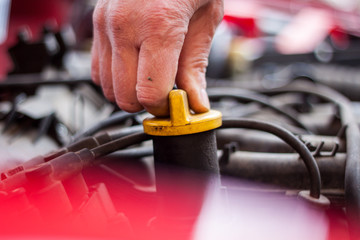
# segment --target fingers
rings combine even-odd
[[[124,7],[124,1],[110,1],[108,9],[107,20],[107,33],[109,37],[112,48],[112,57],[111,70],[114,95],[117,105],[122,109],[129,112],[136,112],[142,110],[143,108],[137,99],[136,92],[137,71],[139,50],[136,44],[134,33],[133,20],[129,20],[130,13],[126,12],[129,7]]]
[[[99,65],[101,85],[104,94],[109,101],[115,101],[115,95],[113,86],[112,75],[112,51],[110,42],[105,36],[101,36],[100,39],[102,38],[102,46],[99,52]]]
[[[181,50],[187,30],[189,19],[192,14],[188,7],[176,5],[173,1],[157,1],[157,6],[153,5],[153,1],[147,1],[148,5],[144,8],[146,15],[142,15],[147,19],[140,24],[138,32],[139,40],[141,44],[140,48],[138,65],[136,90],[137,92],[137,98],[141,105],[149,112],[157,116],[165,116],[169,114],[168,95],[174,86],[178,65],[179,58]]]
[[[168,115],[168,95],[173,87],[176,78],[177,85],[188,92],[190,107],[197,112],[203,112],[209,110],[209,103],[206,92],[205,72],[211,41],[221,14],[216,14],[222,6],[222,0],[211,0],[206,4],[199,0],[199,4],[193,6],[184,4],[183,9],[171,1],[147,2],[143,4],[139,2],[129,0],[120,1],[98,0],[94,15],[94,39],[92,51],[92,77],[95,83],[101,84],[104,94],[110,101],[115,101],[124,111],[135,112],[144,108],[151,113],[158,116]],[[194,14],[195,6],[200,7]],[[189,26],[189,20],[192,15],[191,21]]]
[[[168,95],[174,86],[178,63],[182,45],[184,40],[184,34],[176,34],[174,38],[163,39],[153,38],[146,40],[141,46],[138,65],[138,76],[136,89],[139,102],[144,106],[147,111],[157,116],[165,116],[169,114]]]
[[[139,51],[135,46],[134,40],[129,34],[132,29],[131,22],[125,21],[123,9],[119,1],[113,1],[99,0],[95,9],[93,17],[94,27],[94,42],[92,52],[92,76],[95,83],[101,84],[103,92],[107,99],[116,103],[122,109],[129,112],[135,112],[144,108],[139,104],[136,95],[136,86],[138,58]]]
[[[105,16],[107,12],[107,1],[99,0],[97,4],[93,17],[94,27],[94,43],[93,50],[95,51],[95,55],[92,59],[92,63],[95,68],[92,71],[93,76],[96,83],[100,83],[104,94],[108,100],[113,101],[115,100],[114,91],[112,81],[112,48],[109,40],[107,35],[106,22]]]
[[[120,42],[115,43],[117,39],[113,39],[114,43],[113,55],[112,64],[112,71],[113,83],[115,95],[116,103],[120,108],[129,112],[136,112],[142,110],[143,106],[138,101],[136,92],[137,74],[138,56],[139,52],[135,47],[131,46],[125,46],[118,43]]]
[[[189,27],[181,53],[179,61],[178,72],[176,78],[176,82],[178,87],[185,90],[188,95],[190,108],[196,112],[199,113],[208,111],[210,107],[209,101],[206,92],[206,82],[205,75],[211,43],[215,31],[218,24],[222,18],[222,1],[212,1],[201,8],[195,13],[190,22]]]

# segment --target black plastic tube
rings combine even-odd
[[[249,131],[242,129],[235,129],[228,130],[224,129],[224,130],[217,131],[217,140],[218,148],[222,149],[224,146],[230,142],[235,142],[241,147],[242,151],[258,152],[275,153],[293,153],[294,151],[291,147],[275,136],[269,134],[264,132],[253,131]],[[326,154],[331,154],[334,150],[334,154],[341,152],[346,152],[346,147],[345,140],[339,138],[335,136],[315,135],[301,135],[296,134],[300,140],[306,144],[310,150],[313,151],[320,146],[321,155],[326,152]]]
[[[136,158],[140,158],[150,156],[154,155],[153,154],[153,147],[151,146],[147,146],[143,147],[139,147],[127,149],[120,150],[113,153],[113,156],[117,158],[118,159],[125,159],[132,158],[132,159]]]
[[[131,134],[139,132],[143,132],[143,126],[141,125],[136,125],[134,126],[133,126],[122,128],[119,130],[109,132],[110,135],[112,139],[117,139]]]
[[[320,198],[321,186],[321,178],[319,169],[316,161],[308,149],[303,142],[302,142],[294,135],[289,131],[279,126],[269,123],[263,121],[246,119],[224,119],[221,128],[244,128],[263,131],[270,133],[275,135],[284,141],[292,147],[300,156],[303,160],[309,173],[310,181],[310,196],[316,198]]]
[[[267,153],[261,152],[235,151],[229,155],[229,157],[225,163],[221,165],[221,174],[242,178],[247,180],[270,184],[284,188],[291,189],[304,189],[310,184],[306,167],[301,160],[300,162],[298,153]],[[346,153],[338,153],[334,156],[323,156],[315,157],[320,170],[322,183],[322,189],[336,189],[343,189],[344,183],[345,161],[346,157]],[[325,192],[322,190],[322,194]]]
[[[151,136],[146,134],[142,132],[138,133],[135,133],[115,140],[102,145],[91,150],[92,153],[95,159],[106,155],[121,149],[123,149],[129,146],[140,143],[144,141],[152,139],[151,138]]]
[[[306,130],[307,134],[312,132],[302,123],[294,116],[273,105],[269,103],[268,103],[266,99],[262,99],[259,97],[254,94],[256,93],[252,93],[248,95],[229,93],[219,90],[219,93],[217,93],[209,91],[208,94],[209,98],[211,101],[215,101],[224,98],[232,98],[238,101],[245,102],[255,102],[272,110],[279,114],[283,115],[284,116],[290,120],[297,126],[305,130]]]
[[[84,137],[91,136],[100,131],[108,127],[110,127],[116,125],[129,118],[139,113],[130,113],[122,111],[115,113],[108,118],[103,121],[102,121],[90,128],[84,132],[80,134],[75,136],[72,142],[78,141],[80,139]]]

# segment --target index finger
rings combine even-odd
[[[157,116],[165,116],[169,114],[168,97],[169,92],[171,91],[174,85],[178,66],[178,62],[184,39],[184,35],[181,34],[176,37],[178,39],[168,39],[164,41],[163,39],[153,38],[144,41],[140,48],[136,88],[138,101],[142,104],[147,111]]]

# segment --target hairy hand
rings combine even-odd
[[[100,84],[106,97],[111,101],[115,101],[120,108],[129,112],[139,111],[144,108],[151,113],[158,116],[168,115],[168,95],[176,82],[178,88],[183,89],[188,93],[190,107],[196,112],[206,112],[209,108],[209,101],[205,90],[206,86],[205,74],[211,42],[216,28],[223,16],[223,0],[217,0],[113,0],[99,0],[95,9],[93,17],[94,27],[94,36],[92,52],[92,77],[95,83]]]

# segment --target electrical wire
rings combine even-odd
[[[314,158],[311,153],[308,149],[303,142],[302,142],[294,135],[289,131],[279,126],[269,123],[263,121],[246,119],[224,119],[221,128],[244,128],[263,131],[274,134],[278,137],[283,140],[297,151],[304,162],[309,173],[310,179],[310,196],[314,198],[319,198],[321,190],[321,178],[319,169],[317,164]]]
[[[93,137],[91,136],[85,137],[64,147],[57,150],[58,151],[53,151],[43,156],[41,155],[35,157],[15,167],[13,167],[4,171],[0,174],[5,178],[13,174],[15,169],[17,173],[21,168],[21,171],[38,166],[40,164],[47,162],[49,162],[70,152],[76,152],[80,151],[85,148],[89,150],[115,140],[138,132],[142,132],[142,126],[138,125],[140,126],[135,126],[126,128],[122,130],[113,133],[103,132]],[[150,155],[152,154],[152,150],[150,153],[149,149],[125,149],[127,150],[118,151],[118,157],[125,158],[137,158]]]
[[[106,128],[117,125],[125,120],[130,118],[142,112],[134,113],[129,113],[124,111],[120,111],[115,113],[106,119],[98,123],[84,132],[81,133],[75,136],[74,137],[72,141],[73,142],[77,141],[82,138],[85,137],[93,135],[98,132]]]
[[[152,139],[151,138],[151,136],[144,133],[145,132],[139,132],[141,133],[136,133],[117,139],[97,147],[91,150],[92,154],[93,154],[94,158],[99,158],[106,155],[125,148],[132,145],[140,143],[144,141]]]
[[[305,130],[306,130],[306,132],[311,134],[311,131],[302,123],[294,116],[275,106],[267,102],[269,100],[265,99],[260,99],[265,97],[256,96],[256,94],[252,93],[250,94],[252,95],[244,95],[237,93],[230,93],[225,91],[215,92],[208,91],[208,95],[210,100],[212,101],[216,101],[223,98],[232,98],[238,101],[245,102],[255,102],[272,110],[284,116],[290,120],[297,126]]]
[[[153,148],[150,144],[150,146],[138,147],[120,150],[108,155],[110,157],[116,159],[129,159],[129,158],[133,159],[137,158],[136,159],[153,155]]]
[[[132,126],[124,128],[123,128],[119,130],[109,132],[110,135],[112,139],[116,139],[135,133],[144,131],[143,130],[143,126],[141,125],[134,125],[136,126]]]

